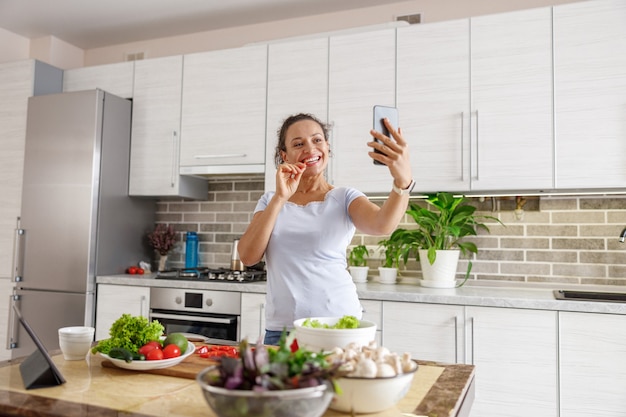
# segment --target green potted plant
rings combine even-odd
[[[354,282],[358,282],[359,283],[367,281],[367,277],[369,270],[369,266],[367,266],[367,261],[370,253],[368,248],[364,245],[358,245],[353,247],[350,251],[348,258],[349,270]]]
[[[391,234],[387,239],[380,240],[378,243],[382,254],[382,261],[381,265],[378,269],[381,283],[395,283],[400,265],[405,251],[405,245],[401,238],[402,238],[403,233],[400,228]]]
[[[477,208],[467,203],[468,199],[463,196],[456,197],[446,191],[427,196],[426,200],[428,207],[424,208],[414,203],[410,204],[406,213],[415,221],[417,229],[397,229],[394,233],[397,240],[401,242],[401,250],[404,263],[413,254],[420,263],[423,275],[422,286],[441,288],[452,288],[456,286],[456,275],[458,260],[461,252],[465,256],[471,253],[477,254],[478,249],[475,243],[463,240],[466,236],[476,236],[478,228],[489,232],[489,227],[482,222],[489,220],[502,224],[499,219],[492,216],[474,214]],[[464,280],[457,286],[462,286],[467,280],[471,271],[472,263],[470,259]]]

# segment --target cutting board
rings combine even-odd
[[[217,362],[207,358],[203,358],[195,352],[178,364],[167,368],[148,370],[130,370],[119,368],[110,361],[105,359],[101,363],[103,367],[114,368],[129,372],[135,372],[150,373],[160,375],[191,379],[195,379],[197,374],[202,370],[209,366],[217,364]],[[195,343],[197,349],[202,346],[211,346],[211,345],[199,343]]]

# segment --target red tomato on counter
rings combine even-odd
[[[130,274],[136,274],[138,268],[134,266],[132,266],[128,268],[127,271]]]

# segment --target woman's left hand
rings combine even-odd
[[[403,137],[401,129],[394,127],[385,117],[384,122],[393,139],[390,138],[375,130],[371,130],[370,134],[381,142],[375,140],[367,143],[369,147],[379,150],[383,154],[372,151],[368,153],[371,158],[385,164],[388,168],[395,182],[396,186],[403,188],[409,185],[412,180],[409,146]]]

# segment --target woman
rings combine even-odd
[[[393,190],[381,208],[373,203],[361,192],[352,188],[335,188],[327,182],[324,175],[330,155],[327,126],[310,114],[297,114],[286,119],[281,127],[275,154],[276,166],[276,192],[266,192],[258,202],[251,222],[238,244],[240,259],[246,265],[253,265],[265,258],[267,271],[266,320],[265,344],[277,344],[284,329],[292,329],[294,319],[309,317],[353,315],[360,319],[363,312],[346,264],[346,251],[356,230],[373,235],[387,235],[394,231],[408,206],[408,190],[413,184],[407,144],[400,132],[385,119],[385,123],[393,139],[373,130],[369,133],[382,142],[371,141],[366,144],[373,149],[369,153],[370,157],[387,165],[393,179]]]

